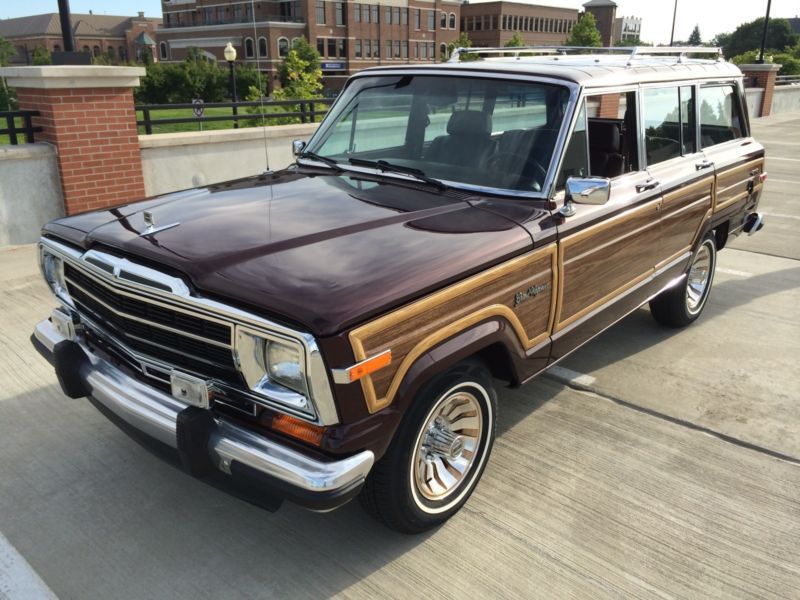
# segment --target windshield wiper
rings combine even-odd
[[[382,159],[376,160],[372,160],[356,158],[350,158],[348,162],[353,165],[375,168],[383,172],[392,172],[409,175],[419,180],[434,186],[442,190],[448,188],[445,184],[439,180],[428,176],[422,170],[415,168],[392,164]]]
[[[343,171],[342,167],[334,160],[330,158],[320,155],[312,151],[307,150],[298,155],[298,158],[307,158],[321,162],[329,166],[336,171],[339,172]]]

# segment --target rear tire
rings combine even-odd
[[[468,499],[481,477],[493,445],[497,400],[490,375],[480,363],[470,361],[459,364],[428,382],[413,400],[386,453],[373,468],[360,495],[361,503],[369,513],[392,529],[405,533],[419,533],[441,524],[455,514]]]
[[[669,327],[678,328],[687,326],[699,317],[707,302],[712,285],[715,271],[717,250],[714,234],[710,232],[704,238],[692,256],[684,278],[680,284],[665,290],[649,302],[652,316],[661,324]]]

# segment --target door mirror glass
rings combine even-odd
[[[292,151],[294,156],[298,156],[302,154],[306,146],[306,142],[303,140],[294,140],[292,143]]]
[[[610,194],[610,178],[594,177],[583,178],[569,177],[566,182],[566,200],[581,204],[600,205],[604,204],[609,200]]]

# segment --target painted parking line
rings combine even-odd
[[[596,381],[595,377],[585,374],[566,368],[559,366],[553,366],[545,372],[554,379],[569,384],[583,386],[590,386]]]
[[[753,275],[752,273],[721,267],[717,267],[716,270],[718,272],[736,276],[743,277],[752,277]]]
[[[780,160],[785,161],[800,162],[800,159],[795,158],[783,157],[778,157],[770,155],[766,158],[769,160]]]
[[[778,218],[791,219],[800,220],[800,216],[796,215],[793,215],[778,213],[765,212],[764,215],[766,216]]]
[[[0,532],[0,600],[57,600],[56,596],[47,586],[24,558],[16,550],[6,538]]]
[[[767,182],[782,183],[789,184],[793,184],[795,185],[800,184],[800,181],[790,180],[778,179],[770,177],[768,177]]]

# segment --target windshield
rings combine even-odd
[[[385,172],[415,173],[451,183],[528,192],[541,192],[568,102],[568,88],[551,84],[451,76],[403,76],[362,77],[352,82],[309,144],[308,151],[345,165],[369,166],[368,161]]]

